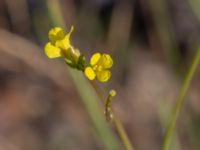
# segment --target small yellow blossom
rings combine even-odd
[[[112,67],[113,63],[113,61],[110,55],[108,54],[104,54],[97,53],[93,54],[93,55],[90,60],[90,64],[84,69],[84,73],[89,80],[94,80],[96,76],[97,78],[100,82],[104,82],[108,81],[111,75],[111,73],[108,69]]]
[[[65,35],[63,29],[59,27],[55,27],[50,30],[48,36],[50,41],[45,45],[45,51],[46,55],[50,58],[64,57],[68,57],[66,56],[70,55],[69,49],[73,48],[72,47],[70,43],[70,39],[71,33],[72,33],[74,28],[73,29],[73,25],[67,35]]]

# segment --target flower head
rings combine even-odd
[[[93,55],[90,60],[90,64],[84,69],[84,73],[89,80],[94,80],[96,76],[97,78],[100,82],[104,82],[108,81],[111,75],[111,73],[108,69],[112,67],[113,63],[113,61],[110,55],[108,54],[104,54],[97,53],[93,54]]]
[[[68,34],[65,35],[63,29],[59,27],[55,27],[50,30],[48,34],[49,40],[50,40],[45,46],[45,51],[46,55],[50,58],[64,57],[68,57],[69,53],[69,51],[72,47],[71,43],[70,45],[70,39],[71,33],[72,33],[74,28],[72,27],[74,26],[72,26]]]

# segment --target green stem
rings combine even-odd
[[[172,115],[166,130],[164,137],[164,141],[162,146],[162,150],[169,150],[172,137],[174,128],[175,128],[176,122],[182,105],[184,100],[184,98],[188,89],[194,74],[197,67],[199,63],[200,59],[200,48],[199,48],[193,59],[190,67],[184,79],[178,95],[176,100],[176,104]]]
[[[133,146],[132,146],[130,141],[125,131],[125,130],[122,125],[118,118],[116,117],[112,111],[111,109],[112,116],[113,114],[112,119],[113,123],[117,133],[121,140],[124,146],[125,150],[134,150]],[[90,82],[93,87],[94,88],[96,92],[99,96],[101,100],[102,104],[104,104],[104,99],[105,101],[103,94],[103,93],[100,88],[96,83],[95,81],[92,81]]]
[[[121,123],[118,119],[119,118],[114,117],[114,114],[113,116],[113,123],[118,134],[120,138],[123,143],[124,146],[126,150],[134,150],[133,146],[132,146],[130,141]]]

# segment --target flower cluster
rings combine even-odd
[[[64,31],[59,27],[54,27],[56,28],[52,28],[49,32],[48,37],[49,37],[49,41],[46,45],[45,48],[45,52],[48,57],[51,58],[64,57],[68,55],[69,51],[72,47],[70,43],[70,37],[73,30],[73,27],[71,27],[70,32],[66,35],[64,35]]]
[[[93,54],[90,60],[90,63],[88,64],[85,63],[85,56],[81,55],[79,50],[75,48],[71,45],[70,40],[71,33],[72,33],[74,28],[72,26],[69,32],[65,35],[63,29],[59,27],[55,27],[50,30],[48,35],[49,39],[49,41],[45,46],[44,51],[45,49],[45,54],[50,58],[54,58],[63,57],[68,65],[72,67],[80,70],[84,72],[85,76],[90,80],[94,80],[96,76],[100,82],[105,82],[109,80],[111,75],[111,73],[109,70],[112,66],[113,65],[113,61],[110,55],[105,53],[103,54],[97,53]]]
[[[111,73],[108,69],[112,67],[113,63],[113,61],[110,55],[108,54],[104,54],[97,53],[93,54],[93,55],[90,60],[90,64],[86,67],[85,68],[84,73],[88,79],[93,80],[94,80],[96,76],[99,81],[104,82],[108,81],[111,75]]]
[[[49,41],[45,46],[45,51],[46,55],[50,58],[54,58],[63,57],[65,58],[65,62],[70,66],[78,69],[82,69],[84,62],[84,57],[82,57],[78,49],[75,48],[71,45],[70,40],[71,33],[72,33],[74,29],[73,26],[72,26],[69,32],[65,36],[63,29],[59,27],[55,27],[50,30],[48,35],[49,39]]]

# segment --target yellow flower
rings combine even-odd
[[[45,51],[46,55],[50,58],[64,57],[68,57],[68,55],[70,55],[69,49],[73,48],[72,47],[70,43],[70,39],[71,33],[72,33],[74,28],[73,29],[73,25],[67,35],[65,35],[63,29],[59,27],[55,27],[50,30],[48,35],[50,42],[48,42],[45,46]]]
[[[104,82],[108,81],[111,75],[111,73],[108,69],[112,67],[113,63],[113,61],[110,55],[108,54],[104,54],[97,53],[93,54],[93,55],[90,60],[90,64],[84,69],[84,73],[89,80],[94,80],[96,76],[98,80],[102,82]]]

